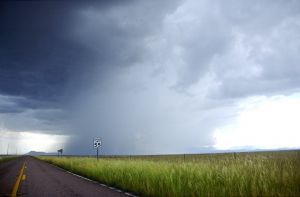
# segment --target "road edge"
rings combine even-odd
[[[128,196],[131,197],[140,197],[137,195],[133,194],[129,192],[126,192],[120,189],[107,185],[103,183],[98,182],[88,178],[74,173],[65,169],[48,162],[41,160],[35,157],[33,157],[33,158],[48,164],[52,166],[61,170],[65,171],[65,172],[80,178],[93,183],[109,189],[119,193],[123,193]]]

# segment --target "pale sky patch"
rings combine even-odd
[[[214,147],[218,149],[241,149],[245,148],[260,149],[300,148],[300,124],[299,120],[300,114],[300,94],[296,94],[289,96],[257,97],[246,99],[240,103],[241,111],[235,121],[228,124],[215,130],[214,135],[215,143]]]
[[[0,154],[14,154],[23,154],[27,153],[31,151],[52,152],[56,152],[56,149],[57,150],[64,147],[64,144],[68,141],[70,137],[65,135],[61,135],[45,134],[37,131],[33,132],[28,131],[20,132],[10,131],[2,129],[1,131],[0,129]]]

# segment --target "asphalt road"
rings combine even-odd
[[[38,160],[32,157],[27,156],[25,157],[20,157],[16,159],[0,164],[0,196],[11,196],[14,188],[17,188],[17,196],[41,197],[80,196],[88,196],[86,197],[101,196],[110,197],[127,196],[125,193],[116,191],[109,188],[101,185],[97,183],[89,181],[77,176],[71,174],[61,169],[44,162]],[[24,176],[20,176],[20,171],[24,165]],[[21,177],[19,186],[16,187],[16,183],[19,177]]]

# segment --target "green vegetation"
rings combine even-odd
[[[181,155],[142,157],[103,158],[98,161],[94,158],[81,157],[38,157],[41,159],[75,173],[112,186],[144,196],[300,196],[300,151],[284,151],[280,152],[273,152],[226,154],[186,155],[185,157]]]
[[[0,163],[2,163],[6,161],[12,160],[13,159],[17,157],[15,156],[0,156]]]

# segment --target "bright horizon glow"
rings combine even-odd
[[[8,153],[11,154],[24,154],[30,152],[28,151],[50,152],[57,152],[55,151],[59,149],[64,147],[62,146],[68,141],[69,137],[64,135],[60,135],[46,134],[39,132],[30,132],[28,131],[24,132],[20,132],[4,130],[0,130],[0,154],[6,154],[8,149]]]
[[[290,96],[259,97],[253,97],[244,101],[240,104],[241,110],[238,117],[235,122],[220,128],[217,128],[214,133],[214,138],[215,142],[214,147],[221,150],[249,148],[260,149],[269,149],[292,148],[300,148],[300,123],[299,119],[300,115],[300,94],[295,94]]]

